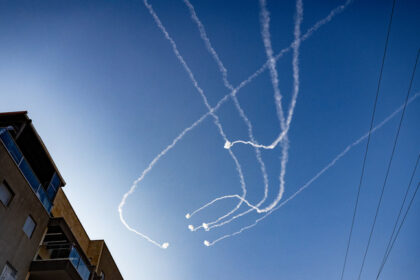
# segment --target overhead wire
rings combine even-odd
[[[360,280],[363,270],[367,255],[371,242],[377,219],[381,205],[386,185],[389,175],[392,163],[396,148],[400,132],[406,109],[409,97],[414,79],[418,61],[420,52],[420,49],[417,53],[416,59],[409,86],[406,96],[403,110],[401,116],[396,135],[395,136],[394,142],[390,158],[388,164],[387,169],[381,191],[380,197],[377,206],[373,222],[371,228],[367,245],[364,254],[361,267],[358,276],[358,280]]]
[[[396,220],[394,224],[393,230],[390,237],[380,266],[376,279],[379,279],[379,277],[385,264],[390,252],[393,245],[394,244],[397,237],[396,230],[406,201],[417,169],[420,158],[420,154],[419,154],[409,181],[405,194],[398,213]],[[410,205],[407,209],[407,212],[410,207]],[[415,196],[415,192],[414,195],[412,196]],[[406,215],[405,213],[404,218]],[[410,204],[411,206],[411,201]]]
[[[396,0],[393,0],[392,8],[389,22],[388,26],[384,50],[380,71],[376,93],[370,124],[370,128],[363,160],[361,174],[357,191],[357,194],[353,213],[349,235],[346,247],[346,251],[340,279],[343,280],[344,275],[348,257],[349,250],[353,232],[356,217],[359,201],[361,188],[364,176],[367,157],[369,149],[370,140],[371,132],[373,127],[378,99],[380,90],[384,67],[386,55],[388,47],[390,34],[395,7]]]

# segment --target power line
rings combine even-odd
[[[366,259],[367,254],[369,249],[375,226],[382,201],[383,196],[385,188],[390,171],[397,143],[405,113],[406,107],[411,90],[413,82],[415,75],[417,65],[420,52],[420,50],[418,50],[414,67],[410,82],[409,89],[408,89],[405,101],[404,106],[400,120],[397,131],[394,141],[393,147],[388,165],[383,185],[382,186],[381,192],[373,222],[369,236],[368,242],[365,251],[361,267],[359,273],[358,280],[360,280],[363,269]]]
[[[420,185],[420,181],[417,185],[416,189],[411,199],[407,209],[405,213],[401,223],[398,229],[394,239],[388,252],[384,261],[384,262],[379,271],[376,279],[378,279],[380,275],[392,249],[399,234],[402,227],[404,223],[408,213],[410,209],[415,197]]]
[[[345,256],[342,270],[341,275],[341,280],[343,280],[345,270],[347,262],[349,250],[355,221],[359,200],[362,183],[364,175],[367,156],[369,148],[371,133],[373,127],[378,98],[379,95],[382,78],[385,60],[388,46],[391,28],[395,5],[396,0],[393,0],[392,8],[389,22],[388,26],[387,33],[382,61],[380,71],[374,104],[370,125],[369,133],[367,141],[366,148],[363,160],[362,169],[358,187],[357,195],[353,214],[349,236],[347,244]]]
[[[391,247],[395,241],[397,234],[394,238],[394,234],[401,216],[403,208],[407,199],[408,194],[410,190],[412,182],[414,178],[418,165],[420,158],[420,154],[419,154],[414,168],[406,190],[405,195],[400,208],[399,211],[397,218],[394,225],[392,233],[388,242],[386,250],[383,257],[382,262],[377,275],[376,279],[378,279],[387,259],[389,255]],[[409,209],[410,205],[408,208]]]

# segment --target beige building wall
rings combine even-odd
[[[119,271],[117,266],[114,261],[112,256],[104,241],[105,240],[91,240],[86,232],[62,189],[60,189],[57,193],[52,211],[52,216],[57,217],[62,217],[70,228],[77,241],[95,269],[96,274],[99,275],[103,272],[106,278],[104,279],[122,280],[123,278]]]
[[[6,149],[0,140],[0,182],[6,181],[13,192],[14,196],[8,206],[5,207],[0,201],[0,275],[7,262],[18,271],[18,280],[22,280],[26,277],[30,264],[36,254],[39,245],[47,227],[49,215],[35,194]],[[24,224],[30,214],[36,224],[33,234],[29,239],[22,229]]]
[[[83,227],[81,223],[71,205],[65,194],[61,188],[57,193],[51,213],[53,217],[62,217],[70,228],[77,241],[84,252],[86,256],[88,251],[90,241],[89,237]]]

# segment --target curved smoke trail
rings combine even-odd
[[[369,136],[369,132],[367,132],[354,142],[350,144],[332,160],[313,177],[303,185],[294,193],[285,200],[270,211],[266,213],[260,218],[256,219],[254,223],[244,227],[234,233],[225,235],[211,242],[208,241],[206,242],[207,246],[211,246],[222,240],[235,236],[243,232],[256,226],[259,222],[263,220],[277,210],[292,200],[303,191],[307,188],[322,175],[329,169],[332,167],[353,148],[358,145],[363,141]],[[377,125],[371,130],[371,134],[372,134],[381,128],[399,113],[404,108],[404,104],[399,107],[381,122]],[[407,103],[407,106],[420,96],[420,92],[418,92],[412,97],[411,97]]]
[[[198,17],[196,12],[193,6],[189,0],[184,0],[184,2],[188,8],[190,12],[191,16],[193,20],[196,24],[199,30],[200,36],[205,44],[206,48],[212,56],[216,63],[222,76],[223,83],[225,87],[231,91],[234,91],[234,87],[229,81],[227,77],[227,70],[216,51],[213,47],[208,37],[204,26]],[[268,177],[265,165],[262,159],[260,150],[257,148],[255,148],[255,152],[257,161],[258,161],[263,178],[264,188],[264,198],[254,207],[258,207],[264,202],[268,195]],[[248,135],[251,141],[256,142],[253,133],[253,129],[252,125],[250,121],[241,107],[239,102],[236,96],[232,95],[231,97],[238,112],[247,127]],[[191,225],[187,226],[194,231],[204,226],[208,226],[218,222],[228,215],[223,215],[225,216],[220,217],[214,221],[206,223],[198,227],[194,227]],[[187,219],[188,219],[198,212],[207,207],[207,203],[205,206],[198,209],[189,214],[186,215]],[[221,199],[216,198],[211,204]],[[233,211],[232,211],[227,214],[233,214]],[[237,210],[236,206],[234,210]]]
[[[218,101],[217,104],[188,127],[183,130],[176,138],[151,161],[146,169],[142,172],[141,176],[134,181],[128,192],[124,194],[118,208],[119,216],[121,221],[126,228],[144,238],[150,242],[164,249],[168,247],[169,243],[165,242],[161,244],[153,240],[146,235],[139,232],[129,226],[123,216],[123,207],[125,204],[128,197],[134,192],[138,185],[151,170],[158,161],[181,140],[185,135],[196,127],[210,115],[215,112],[227,101],[230,96],[236,96],[240,89],[244,87],[266,70],[268,66],[268,61],[245,80],[240,83],[235,89]],[[324,25],[329,22],[337,15],[343,11],[353,0],[347,0],[346,3],[337,7],[330,12],[328,16],[316,23],[301,37],[301,41],[305,41],[307,39],[317,30]],[[289,46],[281,50],[274,58],[276,61],[292,49],[294,42],[292,42]],[[144,2],[147,7],[152,7],[145,0]],[[225,144],[230,144],[230,142],[226,140]],[[245,200],[241,199],[240,200],[245,202]]]
[[[334,17],[338,15],[346,9],[354,0],[347,0],[345,3],[331,10],[329,14],[324,18],[315,23],[312,27],[308,29],[302,37],[300,37],[300,42],[307,40],[316,31],[321,27],[326,24],[330,22]],[[245,80],[240,83],[231,93],[223,97],[216,105],[216,106],[212,108],[216,111],[227,101],[229,96],[234,96],[244,87],[253,81],[257,77],[261,74],[268,69],[268,60],[262,66]],[[276,61],[283,57],[287,53],[292,50],[294,46],[298,42],[293,41],[289,46],[283,49],[274,57],[275,61]],[[267,148],[267,146],[261,145],[248,141],[240,141],[246,144],[250,144],[258,148]],[[228,149],[232,147],[233,142],[227,141],[225,144],[225,148]],[[226,198],[226,199],[231,198],[231,195],[226,195],[228,196],[220,197],[218,200]],[[281,132],[280,141],[284,136],[287,131]],[[202,210],[213,204],[209,202],[206,207],[199,208]],[[197,125],[202,121],[194,123]],[[186,215],[189,217],[189,214]]]
[[[302,0],[296,0],[296,13],[294,27],[294,39],[296,43],[293,47],[293,56],[292,60],[293,76],[293,91],[291,103],[289,107],[288,118],[287,116],[286,127],[287,125],[286,131],[290,130],[289,129],[293,114],[294,109],[299,91],[300,86],[299,85],[299,52],[301,31],[300,29],[303,18],[303,5]],[[222,226],[229,223],[234,220],[254,210],[257,210],[257,212],[262,213],[261,209],[250,208],[242,213],[233,217],[230,219],[221,223],[209,227],[209,229]]]

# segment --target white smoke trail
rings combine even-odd
[[[293,89],[292,100],[289,109],[288,116],[286,124],[287,126],[287,130],[289,129],[293,114],[294,109],[296,102],[299,90],[299,60],[300,34],[301,30],[300,29],[301,24],[303,20],[303,5],[302,0],[296,0],[296,13],[294,25],[294,39],[296,43],[293,47],[293,56],[292,60],[293,76]],[[240,217],[245,215],[253,210],[257,210],[260,214],[263,211],[260,209],[251,208],[221,223],[216,224],[208,227],[208,230],[225,225]]]
[[[266,0],[259,0],[261,12],[260,13],[261,28],[262,27],[261,33],[266,53],[267,58],[269,62],[269,69],[271,80],[272,85],[274,92],[274,96],[277,114],[280,123],[281,131],[286,131],[286,123],[282,106],[282,96],[279,88],[278,73],[276,67],[276,62],[273,56],[273,51],[271,41],[271,37],[269,29],[270,27],[270,18],[269,13],[266,7]],[[284,179],[286,172],[286,167],[288,159],[288,155],[289,143],[287,133],[286,135],[281,143],[282,150],[281,151],[280,169],[279,184],[279,190],[276,198],[270,205],[259,211],[263,212],[267,212],[273,208],[281,199],[283,195],[285,183]]]
[[[282,130],[285,130],[285,123],[284,114],[281,102],[282,96],[279,89],[278,73],[276,67],[276,60],[274,59],[272,46],[271,43],[271,38],[269,30],[270,24],[270,18],[269,13],[266,7],[266,0],[259,0],[261,12],[262,37],[267,57],[269,72],[270,70],[271,81],[273,86],[276,108],[278,117]]]
[[[188,74],[194,86],[197,90],[201,96],[205,105],[209,111],[211,116],[212,116],[221,136],[222,136],[225,142],[227,141],[227,137],[223,130],[222,126],[217,115],[213,112],[211,107],[208,102],[203,90],[199,87],[198,83],[189,67],[180,53],[175,42],[169,34],[150,4],[148,4],[147,0],[143,0],[145,5],[154,19],[156,24],[160,28],[163,33],[165,37],[170,43],[174,52],[174,53]],[[232,150],[229,150],[229,153],[233,160],[235,164],[240,180],[241,187],[242,191],[242,198],[246,198],[245,197],[247,192],[245,182],[240,164]],[[223,219],[229,216],[233,213],[239,209],[243,202],[243,199],[241,199],[237,205],[229,212],[222,216],[218,218],[218,221]]]
[[[331,11],[327,17],[317,22],[317,23],[307,30],[305,34],[298,40],[294,40],[294,42],[286,48],[282,50],[278,53],[274,59],[276,61],[286,53],[292,49],[294,50],[298,44],[307,39],[317,30],[322,26],[327,23],[331,21],[334,17],[340,13],[351,4],[355,0],[347,0],[345,3],[337,7]],[[252,141],[237,140],[232,142],[225,142],[225,148],[229,148],[236,144],[243,144],[250,145],[256,148],[269,149],[273,149],[277,147],[277,146],[286,135],[290,127],[286,125],[286,129],[280,132],[279,136],[269,145],[265,145]],[[270,59],[265,64],[246,80],[241,83],[236,89],[238,90],[249,83],[266,69],[270,67]],[[294,111],[289,110],[289,114],[292,112]]]
[[[369,136],[369,132],[367,132],[353,143],[349,145],[332,160],[313,177],[302,186],[294,193],[285,200],[270,211],[266,213],[261,217],[255,220],[256,221],[252,224],[244,227],[234,233],[225,235],[211,242],[206,240],[204,243],[207,246],[211,246],[222,240],[232,237],[241,233],[257,225],[261,221],[286,204],[292,200],[303,191],[307,188],[322,175],[329,169],[332,167],[353,148],[358,145],[363,141]],[[371,130],[371,134],[372,134],[381,128],[393,118],[404,108],[404,104],[399,107],[381,122],[377,125]],[[414,96],[409,99],[407,103],[407,106],[420,96],[420,92],[417,92]]]
[[[263,40],[269,64],[270,74],[274,92],[277,112],[282,130],[287,133],[293,115],[293,111],[295,106],[299,87],[298,59],[300,43],[300,28],[303,17],[303,5],[301,0],[296,1],[296,8],[297,12],[295,20],[295,27],[294,32],[295,40],[292,45],[293,51],[293,66],[294,90],[287,120],[285,122],[281,101],[282,97],[279,89],[278,76],[274,59],[269,30],[269,25],[270,19],[265,0],[260,0],[262,33]],[[193,231],[203,228],[206,230],[226,224],[248,213],[254,209],[259,213],[264,213],[269,211],[278,204],[281,199],[284,192],[286,166],[288,158],[288,136],[284,137],[282,145],[281,168],[279,179],[280,183],[279,192],[275,200],[270,205],[263,209],[258,208],[265,200],[260,202],[255,206],[219,224],[217,224],[221,218],[209,223],[204,223],[200,226],[196,227],[189,225],[188,228]],[[217,198],[196,210],[192,213],[194,214],[208,207],[217,201],[235,196],[230,195]],[[212,47],[203,27],[199,23],[201,36],[206,42],[207,47],[212,49],[211,53],[216,53]],[[219,68],[226,78],[227,76],[227,71],[219,59]],[[199,21],[195,13],[191,4],[189,4],[190,11],[193,13],[192,16],[195,21]],[[230,149],[229,142],[225,142],[225,148]],[[190,213],[185,216],[190,219]],[[228,83],[227,77],[224,81]],[[247,201],[246,205],[250,205]],[[218,58],[217,53],[215,58]]]
[[[170,245],[167,242],[160,244],[156,242],[147,236],[135,230],[129,226],[123,217],[123,206],[125,205],[127,198],[136,190],[137,186],[152,169],[159,160],[162,157],[177,144],[177,142],[181,140],[186,134],[194,128],[206,118],[210,113],[210,112],[204,115],[194,123],[183,131],[174,139],[170,145],[169,145],[156,156],[142,173],[141,176],[136,179],[133,183],[128,192],[124,194],[122,199],[118,207],[119,216],[121,221],[127,229],[135,233],[144,238],[150,242],[162,248],[166,248]]]
[[[324,25],[328,23],[336,16],[345,10],[354,0],[347,0],[345,3],[331,10],[329,14],[324,18],[315,23],[312,27],[307,30],[304,35],[300,38],[300,42],[302,42],[309,38],[314,32]],[[247,85],[262,73],[268,68],[268,61],[264,64],[255,72],[245,80],[240,83],[231,93],[223,97],[216,105],[212,110],[216,111],[226,102],[229,96],[236,96],[240,89],[241,89]],[[292,50],[294,46],[297,42],[293,41],[289,46],[281,50],[275,57],[276,61],[282,57],[288,52]],[[251,144],[255,147],[260,148],[267,148],[267,146],[261,145],[252,142],[242,141],[247,144]],[[233,142],[226,141],[224,147],[224,148],[229,149],[231,148]],[[282,132],[282,135],[278,138],[282,139],[287,132],[287,130]],[[230,196],[226,196],[219,199],[230,198]],[[202,207],[201,211],[202,210],[207,207]],[[207,204],[209,207],[212,203]],[[189,217],[189,214],[185,215]],[[196,229],[201,228],[200,226]]]
[[[222,79],[225,86],[228,90],[234,91],[234,87],[229,81],[227,77],[227,70],[216,51],[213,47],[207,34],[204,26],[198,17],[196,12],[193,6],[189,0],[184,0],[184,2],[188,8],[190,12],[191,16],[193,20],[196,24],[199,30],[200,36],[204,42],[207,49],[212,56],[218,66],[219,70],[222,75]],[[255,148],[255,152],[257,160],[258,161],[263,178],[264,188],[264,194],[263,199],[254,207],[259,207],[266,199],[268,195],[268,177],[265,165],[262,159],[260,151],[258,148]],[[248,131],[248,135],[252,142],[256,142],[253,133],[253,129],[252,125],[250,121],[241,107],[239,102],[236,96],[232,95],[231,97],[240,116],[244,122],[247,127]],[[196,213],[201,210],[201,208],[185,216],[188,218],[192,217]],[[208,226],[221,220],[219,217],[216,221],[210,222],[209,221]],[[220,197],[209,204],[211,204],[221,199]]]
[[[161,245],[152,240],[145,235],[140,233],[129,227],[125,220],[124,221],[122,210],[128,196],[134,192],[138,185],[151,170],[158,161],[168,152],[175,147],[178,142],[183,139],[184,136],[204,121],[210,114],[215,112],[227,101],[230,96],[234,96],[244,87],[252,81],[267,69],[268,61],[255,72],[245,80],[240,83],[233,91],[219,100],[217,104],[188,127],[183,130],[171,143],[156,156],[142,173],[140,177],[134,181],[128,192],[124,194],[118,208],[120,219],[124,226],[129,230],[148,240],[154,244],[163,248],[166,248],[170,245],[166,242]],[[301,37],[301,41],[305,41],[307,39],[316,31],[321,27],[332,20],[338,14],[345,10],[353,0],[347,0],[346,3],[335,8],[330,12],[328,16],[316,23]],[[283,49],[276,55],[275,59],[276,61],[292,49],[294,42],[292,42],[289,46]],[[231,142],[227,141],[225,143],[229,144]]]
[[[142,1],[146,7],[153,18],[157,26],[161,30],[165,37],[170,43],[172,47],[174,53],[186,71],[188,75],[194,86],[197,90],[201,96],[205,105],[210,113],[210,115],[214,118],[214,122],[218,128],[220,134],[223,138],[226,143],[227,139],[219,120],[218,116],[214,112],[209,104],[204,92],[199,86],[191,70],[180,53],[175,42],[169,34],[150,4],[149,4],[147,0]],[[161,245],[156,242],[149,237],[139,232],[128,226],[126,222],[123,218],[122,209],[125,203],[127,196],[131,194],[131,189],[135,189],[137,185],[143,178],[135,184],[134,183],[129,192],[125,194],[119,206],[120,217],[121,221],[128,229],[142,237],[153,244],[158,246],[162,248],[167,248],[169,245],[169,243],[165,243]],[[233,160],[235,164],[240,180],[242,191],[242,197],[246,197],[246,187],[240,164],[233,152],[229,149],[229,153]],[[243,202],[241,199],[235,208],[239,209],[239,208]]]

